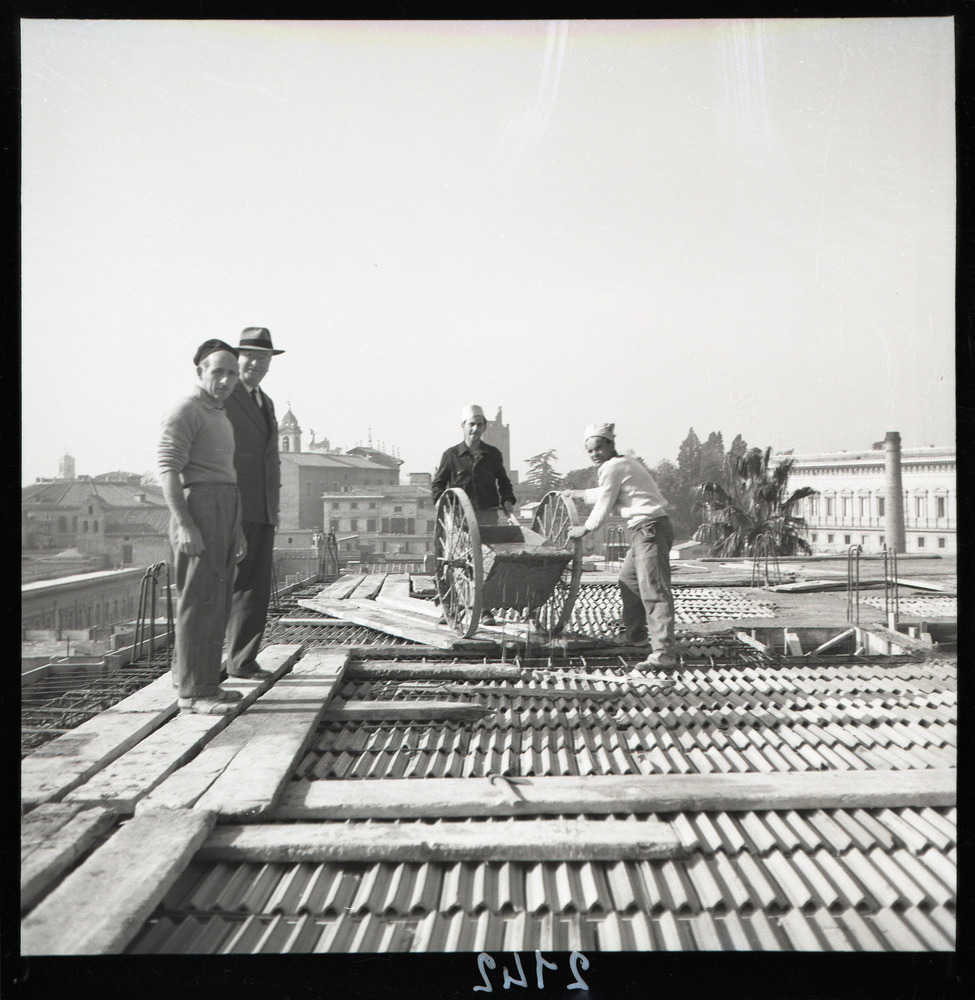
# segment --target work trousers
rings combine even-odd
[[[620,571],[619,582],[622,600],[622,616],[626,637],[635,642],[641,642],[649,637],[653,652],[676,655],[676,643],[674,634],[675,614],[671,585],[670,550],[675,536],[669,519],[665,516],[644,522],[630,531],[631,544]]]
[[[191,517],[202,534],[204,548],[200,556],[190,556],[178,551],[175,544],[175,522],[171,521],[170,534],[176,569],[177,603],[175,653],[172,669],[174,683],[180,698],[212,698],[219,688],[223,640],[227,625],[234,579],[237,529],[239,522],[239,499],[236,484],[197,484],[185,488],[184,492]]]
[[[246,557],[237,564],[226,636],[226,659],[228,676],[245,676],[260,668],[256,658],[263,638],[271,590],[271,581],[275,528],[270,524],[248,521],[242,521],[242,528],[247,544]]]

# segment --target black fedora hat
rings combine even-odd
[[[248,327],[242,331],[238,350],[257,350],[266,351],[273,355],[283,354],[283,350],[273,348],[270,332],[267,328],[259,327]]]

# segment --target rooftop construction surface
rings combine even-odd
[[[534,636],[512,619],[463,641],[437,623],[427,580],[376,576],[306,586],[282,599],[268,628],[262,658],[275,674],[269,682],[236,682],[247,697],[231,719],[179,716],[163,665],[147,675],[142,688],[36,748],[22,762],[22,954],[112,954],[154,963],[158,956],[304,956],[296,968],[350,968],[351,956],[407,955],[401,993],[422,996],[520,989],[519,968],[534,992],[537,974],[562,995],[575,976],[589,987],[566,995],[616,996],[610,976],[638,990],[644,968],[708,984],[705,964],[687,962],[702,951],[716,970],[760,956],[786,977],[844,955],[851,975],[873,961],[886,971],[835,996],[952,995],[955,943],[958,833],[955,795],[957,660],[946,599],[953,599],[952,567],[901,564],[899,574],[923,586],[900,589],[901,619],[915,625],[915,638],[885,631],[884,589],[861,589],[858,630],[851,625],[844,564],[814,560],[783,573],[790,582],[822,581],[842,572],[843,590],[781,591],[746,586],[742,570],[703,561],[675,572],[681,669],[667,676],[633,669],[641,650],[606,646],[620,609],[610,573],[586,574],[565,641]],[[426,973],[459,978],[455,993],[434,994]],[[762,978],[749,995],[821,995],[775,987]],[[687,995],[666,977],[644,995]],[[929,975],[939,981],[938,994],[918,992]],[[347,956],[339,965],[307,965],[325,956]],[[359,985],[383,967],[371,957]],[[739,983],[726,983],[721,995],[742,995]],[[106,882],[114,863],[128,873]]]

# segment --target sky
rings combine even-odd
[[[32,20],[22,21],[22,481],[57,475],[59,455],[71,453],[79,474],[153,469],[161,416],[194,384],[193,353],[210,336],[235,344],[245,326],[267,326],[280,349],[263,384],[282,416],[290,406],[304,433],[343,449],[371,442],[403,459],[402,474],[433,471],[443,450],[460,439],[460,410],[473,402],[510,425],[512,468],[524,476],[528,457],[554,448],[561,473],[587,465],[581,432],[586,423],[615,421],[618,446],[654,463],[675,457],[689,429],[798,453],[862,449],[897,429],[904,447],[954,444],[955,120],[953,21],[949,18],[781,20],[352,22]]]

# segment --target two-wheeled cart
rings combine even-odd
[[[509,608],[520,612],[545,636],[558,636],[567,625],[578,592],[582,568],[581,539],[569,540],[568,529],[581,523],[575,503],[556,491],[546,494],[538,505],[530,530],[499,510],[484,511],[480,519],[465,491],[455,488],[446,490],[438,502],[435,532],[435,578],[439,601],[448,623],[465,639],[475,634],[484,611]]]

